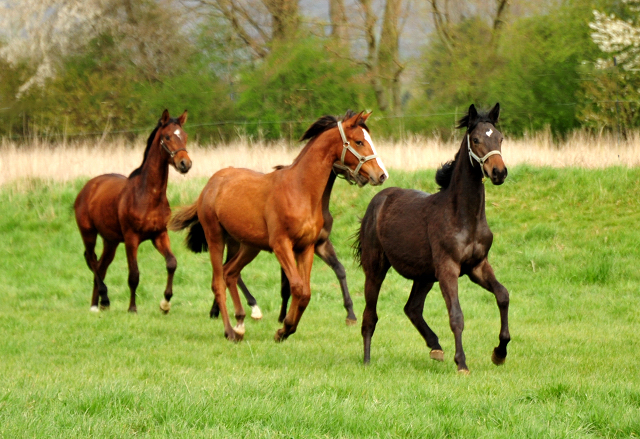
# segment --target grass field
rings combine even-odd
[[[248,321],[245,340],[237,345],[225,341],[221,322],[209,320],[211,270],[207,256],[187,253],[180,234],[170,234],[178,262],[171,313],[165,316],[157,309],[166,279],[164,261],[148,242],[141,246],[139,260],[141,275],[137,315],[127,314],[128,294],[125,255],[121,247],[105,281],[110,288],[111,312],[89,313],[92,277],[85,264],[71,205],[84,180],[53,183],[32,179],[6,183],[0,191],[0,438],[166,437],[177,438],[247,437],[256,438],[438,438],[541,438],[640,437],[640,252],[640,168],[559,169],[521,165],[511,168],[504,186],[487,186],[487,216],[495,236],[490,258],[498,278],[511,292],[510,325],[512,340],[505,366],[495,367],[489,357],[498,340],[499,316],[493,296],[462,278],[459,291],[465,318],[464,344],[471,376],[458,376],[453,359],[453,339],[444,302],[436,286],[427,299],[424,317],[439,336],[445,352],[445,363],[431,361],[425,344],[402,311],[411,283],[390,272],[381,292],[378,326],[373,340],[371,366],[363,367],[360,328],[346,326],[338,285],[332,271],[316,258],[312,281],[312,299],[296,333],[281,345],[273,342],[279,306],[279,268],[273,255],[262,253],[242,274],[266,314],[261,322]],[[332,239],[345,266],[358,318],[363,313],[363,273],[351,260],[350,238],[376,188],[357,189],[338,181],[331,203],[336,220]],[[435,191],[434,171],[392,172],[388,185]],[[199,178],[172,183],[169,188],[172,206],[193,202],[206,180]]]

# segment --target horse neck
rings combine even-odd
[[[455,211],[463,224],[475,224],[479,221],[485,218],[485,190],[483,180],[483,174],[480,163],[475,162],[472,164],[469,158],[466,135],[461,146],[448,190]]]
[[[166,197],[166,191],[168,182],[169,164],[159,145],[159,134],[154,140],[148,152],[147,157],[142,166],[138,181],[137,194],[150,200],[161,201]]]
[[[321,134],[316,138],[311,140],[313,143],[304,148],[300,155],[296,159],[289,170],[296,183],[295,187],[302,191],[309,196],[312,205],[322,204],[328,206],[331,191],[335,180],[335,176],[333,176],[333,182],[329,185],[329,180],[332,173],[333,163],[338,160],[339,156],[338,147],[342,144],[337,130],[331,130]]]

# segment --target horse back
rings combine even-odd
[[[89,180],[78,195],[74,204],[76,219],[79,228],[84,231],[95,231],[108,241],[121,242],[123,238],[118,213],[120,196],[126,186],[127,178],[119,174],[105,174]]]

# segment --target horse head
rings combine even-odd
[[[501,152],[501,146],[503,139],[501,132],[496,129],[495,125],[498,121],[500,110],[499,102],[496,104],[486,116],[478,114],[474,105],[472,104],[469,109],[468,115],[465,121],[467,129],[467,143],[469,155],[472,164],[475,166],[474,162],[478,162],[482,169],[483,174],[495,185],[501,185],[507,177],[508,172],[503,160]]]
[[[187,173],[192,166],[192,162],[187,152],[186,147],[188,134],[182,128],[187,119],[187,110],[184,111],[182,115],[177,118],[170,118],[168,110],[165,109],[158,124],[158,130],[157,137],[161,146],[168,156],[169,163],[178,171],[183,174]]]
[[[367,113],[361,112],[354,115],[347,114],[342,122],[338,121],[337,125],[343,142],[343,147],[340,162],[334,163],[334,170],[339,175],[344,175],[348,181],[354,180],[361,188],[367,181],[374,185],[380,185],[387,179],[389,175],[381,159],[379,158],[365,122],[372,113]]]

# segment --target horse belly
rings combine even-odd
[[[93,179],[85,186],[88,191],[85,208],[88,221],[91,225],[105,240],[115,242],[123,242],[123,236],[118,216],[118,200],[127,180],[124,176],[113,174],[100,176]]]

